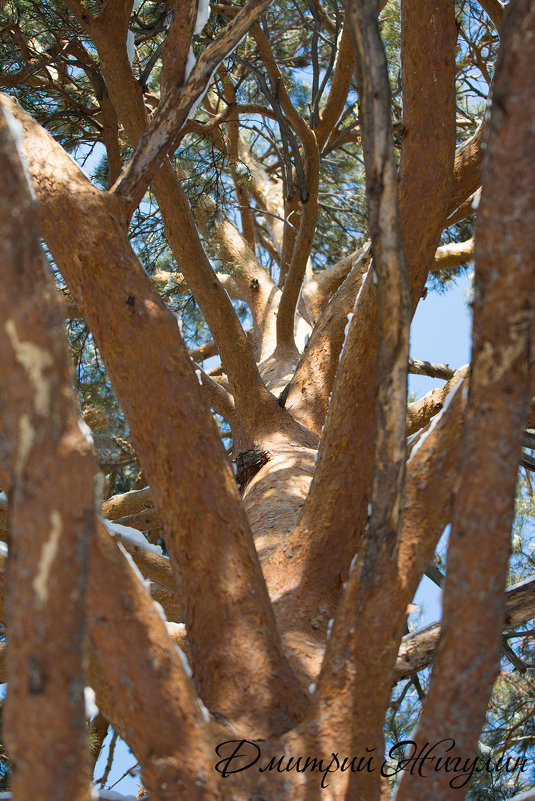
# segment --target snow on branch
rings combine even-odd
[[[99,707],[107,718],[126,740],[141,764],[144,784],[150,794],[162,799],[176,798],[179,790],[197,801],[201,798],[198,787],[199,779],[203,779],[203,798],[211,801],[217,797],[205,721],[191,677],[187,660],[169,638],[165,622],[147,591],[115,542],[106,534],[102,525],[98,524],[91,554],[89,577],[90,608],[89,625],[89,640],[91,660],[91,684],[95,690]],[[162,795],[161,788],[166,782],[170,790]],[[140,703],[150,693],[150,705]],[[154,709],[158,711],[156,729],[154,723]]]
[[[155,545],[148,542],[141,532],[133,528],[109,521],[110,520],[102,520],[109,534],[114,537],[117,536],[122,540],[126,541],[137,547],[144,549],[158,555],[162,555],[162,547]]]
[[[224,58],[230,54],[247,32],[251,25],[269,5],[272,0],[251,0],[240,11],[232,21],[228,23],[215,41],[206,48],[195,65],[185,85],[171,89],[160,105],[150,125],[111,191],[123,198],[128,203],[137,205],[145,192],[153,175],[161,165],[182,127],[201,100],[209,85],[213,75]]]

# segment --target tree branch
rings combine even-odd
[[[341,259],[330,268],[312,276],[303,286],[302,295],[308,315],[312,324],[317,323],[328,302],[348,276],[358,259],[364,251],[360,249]]]
[[[245,182],[237,170],[241,142],[239,109],[232,77],[222,64],[218,71],[222,82],[224,98],[229,105],[228,125],[229,137],[229,153],[230,159],[229,166],[240,211],[241,225],[244,238],[253,252],[255,248],[255,224],[254,213],[250,206],[249,191]]]
[[[434,363],[413,358],[409,358],[408,366],[408,370],[410,374],[425,375],[434,378],[440,378],[447,381],[452,378],[456,371],[448,365]]]
[[[442,630],[440,624],[436,623],[403,637],[402,643],[396,663],[394,675],[395,681],[400,681],[413,675],[433,663],[441,637]],[[535,616],[535,580],[531,579],[512,586],[505,592],[505,619],[503,627],[503,632],[524,624]]]
[[[387,64],[378,24],[379,5],[373,0],[347,0],[345,6],[359,65],[363,144],[374,270],[377,274],[379,331],[374,449],[374,467],[367,530],[360,553],[354,557],[346,588],[327,648],[311,712],[324,739],[335,729],[343,744],[361,752],[371,744],[382,750],[384,715],[390,692],[390,677],[397,651],[397,640],[390,620],[383,613],[395,592],[384,593],[385,578],[395,586],[397,579],[397,550],[401,528],[405,481],[406,437],[407,370],[411,308],[408,278],[404,260],[399,223],[397,170],[393,147],[390,112],[391,100]],[[379,792],[379,779],[367,781],[372,798]],[[378,636],[382,637],[383,645],[379,653],[375,646]],[[349,792],[355,791],[355,780],[349,778]]]
[[[480,4],[491,20],[499,33],[502,25],[505,9],[503,4],[498,0],[479,0]]]
[[[174,318],[154,291],[127,242],[118,200],[95,190],[75,164],[41,127],[8,101],[2,101],[14,108],[26,128],[25,151],[40,199],[40,213],[43,235],[76,300],[84,302],[85,314],[131,428],[133,442],[151,487],[164,529],[164,537],[174,567],[180,577],[187,624],[191,635],[193,656],[206,705],[236,718],[250,731],[280,730],[299,713],[300,693],[282,651],[269,599],[233,474],[181,338]],[[229,647],[229,635],[237,624],[237,609],[244,633]],[[272,704],[274,684],[280,697],[289,701]],[[252,661],[257,672],[254,688],[249,682]],[[212,577],[209,589],[199,594],[199,587],[206,585],[207,575]],[[113,251],[114,271],[106,269]],[[158,398],[158,403],[147,406],[147,398]],[[189,552],[187,566],[182,563],[183,552]],[[228,569],[223,573],[218,569],[223,560]],[[197,524],[202,509],[203,527]],[[218,608],[217,622],[212,614]],[[166,386],[162,393],[162,375]]]
[[[258,260],[245,239],[231,222],[227,220],[216,225],[214,239],[225,266],[231,271],[230,276],[218,276],[231,296],[239,298],[248,304],[253,318],[254,333],[258,350],[256,361],[260,362],[273,353],[276,343],[276,315],[280,301],[281,293]],[[234,291],[225,285],[228,279],[237,286]]]
[[[400,600],[397,612],[400,630],[404,620],[407,606],[413,599],[425,570],[429,567],[440,539],[446,526],[451,520],[451,511],[459,468],[463,426],[468,384],[468,367],[461,369],[446,386],[448,391],[444,398],[440,412],[412,443],[407,466],[407,479],[404,517],[398,557],[398,568],[400,579]]]
[[[216,276],[202,246],[188,199],[170,163],[166,160],[161,170],[154,176],[153,187],[164,222],[166,236],[178,264],[202,311],[212,334],[218,343],[223,364],[232,382],[233,393],[244,431],[251,446],[256,436],[261,436],[263,427],[272,427],[281,410],[267,391],[260,377],[256,363],[238,318],[226,293]],[[138,142],[147,128],[148,122],[142,96],[126,57],[117,59],[117,42],[110,38],[110,30],[95,25],[91,30],[99,55],[103,72],[110,95],[132,144]]]
[[[86,579],[85,569],[94,519],[93,482],[96,470],[89,457],[90,446],[79,425],[67,346],[61,331],[65,323],[53,283],[46,271],[35,224],[36,206],[21,159],[21,129],[9,111],[0,108],[0,163],[4,187],[0,197],[0,260],[3,290],[0,297],[2,368],[2,421],[9,472],[10,518],[10,551],[6,606],[10,648],[7,661],[8,694],[5,708],[4,729],[11,760],[18,765],[10,780],[16,797],[43,801],[52,797],[90,801],[91,795],[84,712],[84,654]],[[30,723],[37,720],[46,731],[46,738]]]
[[[472,261],[474,248],[474,239],[472,238],[464,242],[454,243],[440,246],[435,253],[434,263],[432,269],[434,271],[457,268]]]
[[[272,84],[272,101],[275,100],[273,86],[277,88],[275,109],[279,105],[293,131],[297,133],[301,142],[302,154],[294,152],[294,166],[298,173],[300,190],[299,207],[299,234],[290,237],[292,244],[292,253],[287,268],[283,257],[280,282],[283,286],[277,317],[277,346],[282,354],[295,350],[294,333],[294,320],[296,308],[310,253],[317,222],[318,204],[319,169],[320,165],[318,144],[314,133],[292,103],[289,95],[282,79],[282,75],[273,54],[268,38],[258,24],[251,29],[258,48],[259,54],[266,68]],[[286,229],[284,239],[289,238]]]
[[[285,544],[293,556],[289,560],[281,550],[274,558],[282,567],[289,586],[294,586],[293,603],[299,610],[299,623],[307,629],[319,614],[315,591],[321,587],[321,617],[331,617],[341,595],[340,576],[361,544],[366,520],[373,466],[372,435],[375,418],[375,384],[377,372],[377,341],[378,313],[375,287],[370,269],[363,279],[353,310],[355,321],[350,327],[337,371],[315,472],[300,522]],[[456,28],[452,4],[447,0],[435,3],[431,14],[424,0],[408,0],[409,9],[405,8],[405,30],[406,69],[410,74],[405,83],[404,108],[407,124],[412,132],[405,146],[405,186],[400,192],[403,237],[413,301],[420,297],[442,231],[450,190],[455,140],[455,96],[454,85]],[[427,153],[428,136],[435,136],[432,153]],[[312,583],[304,576],[315,578],[317,586],[313,592]],[[325,502],[328,497],[336,498],[336,502]],[[295,613],[291,625],[298,625]]]
[[[457,166],[455,150],[456,121],[455,70],[454,57],[457,31],[453,8],[449,0],[436,3],[431,11],[425,0],[406,0],[402,7],[402,68],[404,133],[402,139],[400,167],[400,208],[403,241],[410,279],[413,311],[420,299],[448,212],[448,203],[452,204],[452,175]],[[465,171],[458,167],[466,179]]]
[[[485,141],[487,133],[487,124],[485,116],[474,134],[456,151],[453,172],[453,183],[448,205],[448,222],[463,205],[467,199],[477,191],[481,185],[481,173],[482,147]]]
[[[324,425],[339,364],[336,359],[342,352],[346,338],[347,327],[350,316],[354,313],[355,299],[361,288],[370,264],[371,254],[369,249],[360,254],[353,262],[352,267],[347,277],[330,303],[326,305],[318,322],[314,327],[310,339],[299,364],[290,382],[286,403],[286,407],[292,415],[310,430],[319,435]]]
[[[321,110],[319,122],[315,130],[319,151],[323,150],[331,134],[335,129],[344,109],[353,75],[355,63],[354,51],[348,26],[344,25],[340,38],[334,71],[328,96]]]
[[[144,585],[120,553],[118,547],[99,523],[91,555],[89,575],[90,600],[89,642],[101,674],[111,686],[111,699],[102,684],[94,682],[99,706],[129,744],[142,766],[143,782],[153,797],[161,801],[176,799],[178,793],[185,792],[193,799],[219,799],[211,757],[211,744],[193,683],[176,648],[170,642],[165,626]],[[158,709],[158,726],[149,725]],[[126,620],[124,613],[125,606],[130,611]]]
[[[184,86],[173,86],[161,102],[147,130],[143,135],[130,160],[123,170],[118,180],[112,188],[112,192],[134,207],[138,205],[154,175],[162,165],[170,148],[195,105],[202,97],[210,82],[213,74],[223,60],[240,41],[260,14],[269,6],[271,0],[250,0],[225,27],[214,42],[204,50]]]
[[[187,63],[192,54],[191,43],[196,24],[198,0],[187,0],[186,2],[174,3],[173,14],[163,46],[162,67],[160,78],[160,102],[173,89],[180,91],[187,79]]]
[[[450,371],[454,373],[449,380],[439,388],[433,390],[417,401],[408,405],[407,414],[407,434],[409,436],[423,428],[431,419],[443,409],[444,403],[450,391],[466,373],[467,368],[462,368],[456,372]]]
[[[444,737],[454,737],[456,753],[474,754],[499,662],[504,611],[503,600],[508,567],[517,475],[529,398],[529,351],[533,313],[532,303],[535,280],[535,195],[527,164],[533,162],[531,120],[535,114],[535,98],[532,90],[535,79],[535,2],[522,0],[509,6],[502,29],[502,44],[496,68],[485,177],[480,208],[475,256],[476,298],[474,312],[472,373],[459,476],[448,549],[441,647],[434,666],[428,698],[414,739],[418,742],[438,742]],[[416,801],[428,797],[429,789],[405,776],[400,784],[398,799]],[[459,795],[444,775],[434,774],[429,790],[438,798],[451,799]],[[477,664],[478,683],[468,686],[466,678],[473,670]]]

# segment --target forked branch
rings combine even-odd
[[[215,41],[206,48],[195,65],[185,85],[180,87],[172,86],[160,104],[149,127],[137,146],[132,157],[123,170],[112,191],[128,203],[135,206],[142,198],[154,174],[160,167],[177,136],[192,110],[202,97],[206,90],[214,73],[222,61],[240,41],[260,14],[269,6],[271,0],[249,0],[248,4],[227,24]]]

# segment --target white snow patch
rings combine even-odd
[[[2,541],[0,541],[0,554],[4,555],[6,558],[8,555],[8,547],[6,543]]]
[[[198,35],[201,33],[208,20],[210,16],[210,4],[209,0],[199,0],[197,14],[196,25],[195,23],[194,34]]]
[[[195,374],[200,385],[202,386],[202,372],[200,369],[196,369],[195,372]]]
[[[188,118],[192,118],[194,115],[197,109],[200,105],[206,94],[212,81],[213,77],[215,73],[215,69],[209,79],[203,92],[199,96],[196,101],[192,105],[190,110],[188,113]]]
[[[375,269],[373,269],[372,274],[373,281],[376,286],[378,283],[378,277],[376,272]]]
[[[481,195],[481,188],[476,191],[476,192],[473,197],[471,205],[473,210],[477,210],[479,207]]]
[[[148,486],[145,487],[140,489],[131,490],[127,492],[115,496],[113,497],[117,500],[122,500],[126,498],[128,496],[134,496],[140,493],[141,493],[145,492],[148,488]]]
[[[188,678],[192,678],[193,672],[190,665],[187,657],[183,650],[177,645],[176,646],[177,650],[184,669]]]
[[[489,122],[491,114],[492,104],[492,97],[493,96],[489,95],[486,100],[485,109],[484,122]],[[475,133],[471,138],[473,139],[475,137]]]
[[[167,620],[165,612],[162,605],[158,602],[154,600],[153,602],[156,609],[162,620],[165,624],[167,624]]]
[[[135,41],[133,32],[129,30],[127,34],[126,45],[128,60],[132,67],[135,54]]]
[[[131,67],[132,66],[135,53],[135,43],[134,36],[133,32],[129,30],[127,33],[126,46],[128,58]],[[132,11],[136,11],[140,6],[143,0],[134,0]]]
[[[188,57],[185,69],[185,79],[188,79],[196,63],[196,59],[192,48],[190,46],[189,50]]]
[[[311,683],[310,685],[309,683],[308,690],[309,694],[314,694],[316,688],[316,684],[315,683]]]
[[[176,633],[176,634],[181,633],[185,633],[186,629],[185,624],[183,623],[171,622],[167,622],[167,629],[169,634]]]
[[[372,269],[373,262],[371,261],[369,266],[362,278],[361,285],[360,285],[358,294],[357,294],[354,306],[354,309],[356,309],[358,305],[359,299],[369,275],[370,269]],[[357,262],[361,260],[362,256],[360,256]]]
[[[99,709],[96,703],[96,699],[94,691],[90,686],[86,686],[84,690],[85,708],[85,715],[87,720],[90,720],[94,717],[99,713]]]
[[[344,352],[347,339],[350,327],[351,321],[353,318],[355,309],[357,308],[360,296],[368,277],[368,275],[372,266],[372,261],[367,270],[364,274],[359,289],[353,308],[354,311],[349,313],[347,316],[348,322],[345,327],[344,332],[344,340],[342,348],[340,352],[339,359],[340,360],[343,352]],[[357,264],[362,259],[364,254],[362,254],[359,258],[355,264]]]
[[[344,344],[348,334],[351,322],[354,316],[354,312],[350,312],[349,314],[348,312],[347,319],[348,321],[345,327],[344,332]]]
[[[7,500],[8,501],[6,493],[3,491],[1,492],[0,493],[0,504],[7,504]]]
[[[52,529],[47,542],[43,544],[39,563],[37,576],[33,580],[32,585],[37,596],[39,604],[43,605],[46,601],[48,597],[48,582],[51,568],[57,554],[60,540],[63,530],[63,523],[61,515],[57,510],[53,510],[50,515],[50,521]]]
[[[198,702],[199,706],[204,719],[206,723],[210,723],[210,714],[207,708],[201,699],[199,697]]]
[[[247,31],[236,44],[227,54],[225,57],[228,58],[246,38],[248,34],[248,32]]]
[[[158,555],[162,555],[162,547],[149,543],[140,531],[136,529],[104,519],[103,522],[111,536],[118,536],[122,539],[127,541],[136,546],[152,552]]]
[[[303,351],[310,337],[312,329],[308,323],[301,317],[297,316],[294,329],[295,343],[300,353]]]
[[[372,511],[372,505],[373,504],[369,503],[367,509],[367,513],[368,517],[371,517]]]
[[[329,639],[331,635],[334,622],[334,618],[329,620],[327,628],[327,639]]]
[[[14,471],[16,476],[20,475],[24,467],[34,442],[35,435],[35,431],[28,415],[24,413],[19,421],[19,445],[17,453],[15,467]]]
[[[446,397],[442,408],[438,414],[434,417],[433,417],[429,426],[428,430],[423,433],[415,444],[410,454],[408,462],[410,463],[417,452],[436,426],[445,413],[452,401],[457,391],[461,385],[467,383],[460,380],[449,392]]]
[[[354,569],[358,556],[358,552],[356,552],[353,557],[351,562],[349,571],[349,575],[351,575]]]
[[[146,580],[130,554],[123,546],[120,541],[117,544],[119,549],[123,554],[125,558],[131,567],[136,576],[143,585],[148,588],[150,584],[150,581]]]
[[[91,429],[83,419],[79,419],[79,427],[82,434],[90,445],[94,445],[94,442]]]

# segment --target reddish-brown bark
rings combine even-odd
[[[361,540],[365,524],[372,470],[378,318],[375,286],[370,269],[363,281],[353,312],[355,321],[350,326],[338,370],[324,430],[319,459],[300,523],[284,546],[293,557],[286,561],[287,588],[291,588],[292,610],[297,605],[305,629],[319,613],[312,598],[319,581],[323,591],[324,623],[331,617],[340,593],[342,579]],[[454,54],[456,30],[452,4],[447,0],[436,5],[432,14],[425,10],[422,3],[409,0],[402,16],[405,87],[407,103],[404,107],[406,129],[402,149],[400,196],[401,228],[414,309],[421,294],[446,216],[454,157],[455,129]]]
[[[420,743],[434,743],[453,736],[455,753],[465,759],[473,756],[498,666],[504,611],[503,599],[508,563],[517,474],[529,398],[528,360],[535,272],[535,200],[529,165],[535,167],[530,122],[535,114],[535,98],[533,94],[535,54],[535,2],[523,0],[509,7],[502,29],[502,49],[497,63],[485,174],[475,248],[476,303],[474,313],[472,376],[448,553],[441,643],[433,671],[430,690],[415,739]],[[427,798],[430,791],[437,800],[457,798],[457,790],[446,773],[434,772],[427,787],[405,775],[398,796],[402,800]]]
[[[147,590],[134,571],[126,565],[117,547],[100,525],[97,531],[89,565],[90,616],[89,627],[89,641],[99,668],[98,674],[114,688],[107,693],[105,686],[95,686],[97,701],[119,732],[128,737],[129,744],[143,767],[143,782],[155,800],[176,799],[178,793],[187,792],[189,798],[210,801],[219,797],[211,757],[211,743],[203,714],[195,693],[193,683],[165,629],[165,624],[150,600]]]
[[[278,409],[260,379],[254,357],[227,295],[213,271],[202,246],[190,206],[176,174],[169,163],[165,161],[153,180],[152,185],[164,220],[166,236],[177,261],[205,316],[212,334],[218,343],[220,355],[232,383],[236,403],[240,411],[241,426],[246,438],[243,447],[250,447],[256,436],[262,436],[264,423],[272,423],[268,427],[273,428],[272,420],[278,416]],[[120,30],[110,29],[106,15],[90,21],[90,28],[100,57],[103,74],[114,106],[131,142],[137,145],[148,127],[148,117],[140,87],[134,77],[127,58],[124,39]]]
[[[393,682],[431,663],[440,632],[436,628],[402,640],[408,605],[451,515],[459,471],[469,371],[422,363],[411,366],[448,382],[406,410],[407,326],[431,268],[458,266],[472,256],[472,242],[437,249],[442,228],[474,211],[468,200],[481,183],[480,165],[485,124],[455,153],[455,25],[453,1],[402,0],[403,119],[399,198],[391,140],[386,70],[376,22],[379,2],[348,0],[329,95],[310,117],[295,105],[264,20],[254,30],[260,56],[255,65],[267,72],[267,103],[236,104],[235,86],[246,73],[247,58],[236,55],[235,69],[219,65],[220,88],[202,101],[210,121],[191,120],[179,130],[218,57],[234,42],[235,25],[206,30],[197,72],[187,82],[185,70],[198,2],[178,3],[165,40],[161,98],[145,95],[127,56],[126,39],[133,2],[107,3],[93,12],[77,0],[65,1],[95,45],[105,86],[98,112],[115,186],[113,193],[98,192],[44,131],[8,100],[2,101],[25,125],[27,158],[39,201],[42,232],[73,297],[72,313],[83,315],[99,348],[130,427],[134,449],[151,488],[109,499],[101,506],[104,517],[164,537],[171,560],[106,534],[99,523],[89,562],[89,676],[105,716],[135,750],[150,797],[290,801],[389,798],[379,776],[338,774],[321,790],[317,775],[246,772],[220,782],[214,770],[214,744],[230,737],[261,738],[264,754],[381,753],[383,724]],[[533,589],[517,588],[504,623],[500,619],[514,477],[520,449],[521,408],[526,402],[528,296],[533,287],[533,198],[526,181],[533,165],[517,103],[533,118],[527,66],[514,99],[503,75],[521,68],[525,30],[533,21],[533,0],[519,0],[519,19],[503,29],[507,53],[496,105],[506,122],[493,122],[495,152],[477,254],[481,291],[476,298],[476,355],[456,520],[448,569],[449,603],[431,698],[423,717],[424,737],[442,736],[444,720],[466,748],[474,747],[503,628],[523,622],[533,610]],[[374,267],[368,249],[313,277],[309,258],[317,225],[320,159],[342,142],[364,139]],[[188,354],[172,317],[127,242],[127,222],[150,178],[173,254],[215,340]],[[189,132],[197,133],[231,161],[227,171],[238,199],[242,230],[228,220],[210,225],[213,203],[204,195],[194,215],[173,165],[163,157]],[[270,162],[250,152],[239,127],[246,113],[279,122],[295,140],[284,183]],[[361,56],[359,129],[344,136],[337,124],[346,106],[355,59],[349,32],[352,27]],[[29,524],[43,537],[43,518],[10,493],[11,536],[24,545]],[[45,513],[64,484],[62,466],[44,455],[45,477],[30,460],[32,486],[46,489]],[[21,608],[31,595],[19,579],[23,568],[40,577],[38,555],[10,553],[12,596]],[[16,664],[41,634],[34,620],[24,644],[17,609],[8,659]],[[231,427],[238,474],[234,477],[209,408],[223,415]],[[214,3],[211,10],[238,22],[268,4],[253,0],[242,7]],[[476,545],[481,507],[487,504],[484,520],[497,539],[484,543],[485,569],[478,572]],[[398,200],[412,301],[399,304],[403,260],[396,217]],[[456,701],[475,666],[482,666],[483,683],[471,705]],[[228,296],[248,303],[254,330],[244,333]],[[90,459],[69,482],[81,498],[91,485]],[[9,407],[11,439],[24,412],[20,384]],[[220,353],[222,366],[195,376],[192,360]],[[123,129],[136,153],[122,169],[119,136]],[[254,250],[258,243],[281,270],[268,276]],[[430,785],[406,782],[400,796],[420,798]],[[62,581],[81,585],[84,577],[62,564]],[[190,680],[174,645],[184,647],[195,672]],[[239,181],[237,158],[251,170],[247,187]],[[213,246],[225,264],[219,275],[209,262]],[[71,663],[80,674],[81,625]],[[148,592],[121,547],[152,582]],[[67,616],[67,629],[84,616],[76,603]],[[81,540],[73,537],[64,559],[76,557]],[[434,788],[437,799],[449,797],[439,778]],[[170,622],[166,627],[152,601],[160,602]],[[0,465],[0,481],[11,491],[5,464]],[[78,778],[85,793],[88,775],[82,765]],[[84,449],[73,418],[75,449]],[[498,20],[501,5],[483,3]],[[322,21],[332,35],[336,28],[327,14]],[[66,603],[62,584],[54,609]],[[405,425],[412,434],[406,462]],[[21,372],[12,353],[6,367]],[[94,57],[77,52],[85,66]],[[515,316],[508,327],[503,310]]]
[[[303,702],[280,646],[272,610],[234,477],[174,319],[154,292],[128,244],[122,225],[121,208],[116,199],[94,190],[78,168],[37,124],[10,103],[25,125],[27,158],[40,201],[41,230],[77,301],[85,306],[87,318],[131,425],[133,442],[152,488],[174,567],[181,579],[181,589],[191,641],[194,668],[208,707],[241,721],[245,729],[258,734],[286,727],[298,715]],[[115,254],[114,270],[109,270],[101,248]],[[236,636],[235,606],[241,609],[240,637]],[[197,593],[209,575],[211,588],[210,594]],[[253,664],[257,677],[254,688],[247,681]],[[60,229],[58,219],[69,219],[69,232]],[[189,554],[187,571],[181,567],[183,553]],[[158,397],[160,401],[147,409],[147,398]],[[181,454],[196,454],[187,463]],[[219,568],[223,562],[228,567],[223,575]],[[273,704],[276,685],[279,705]],[[140,370],[140,353],[145,357]],[[287,706],[279,701],[286,695]]]
[[[11,783],[14,798],[41,801],[54,797],[61,801],[89,801],[91,795],[84,715],[84,647],[87,561],[94,518],[94,465],[87,458],[91,448],[79,424],[67,346],[61,330],[64,321],[52,280],[46,272],[35,223],[35,204],[21,160],[20,131],[8,110],[0,109],[0,162],[4,185],[0,198],[0,261],[2,277],[0,345],[2,352],[2,404],[3,455],[9,474],[9,560],[6,607],[10,646],[7,663],[8,692],[3,726],[13,768]]]

